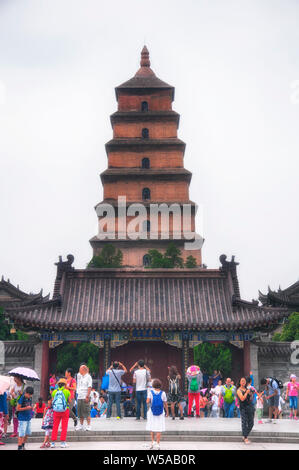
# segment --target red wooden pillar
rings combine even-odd
[[[251,369],[250,352],[250,341],[244,341],[243,360],[243,374],[248,377]]]
[[[49,393],[49,363],[50,359],[49,348],[49,341],[43,341],[42,346],[42,354],[41,375],[41,394],[42,398],[46,401],[48,397]]]

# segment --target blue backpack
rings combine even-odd
[[[67,407],[67,403],[63,392],[62,390],[58,390],[55,395],[52,404],[53,410],[56,412],[62,412],[66,411]]]
[[[109,387],[109,375],[107,374],[105,374],[102,379],[101,388],[103,390],[107,390]]]
[[[151,408],[152,414],[155,416],[160,416],[163,412],[164,405],[163,404],[162,396],[162,392],[161,390],[159,394],[156,394],[152,391],[151,390],[153,398]]]

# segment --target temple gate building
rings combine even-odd
[[[173,204],[182,209],[184,205],[190,205],[191,229],[196,239],[195,222],[195,203],[189,200],[190,172],[184,168],[185,144],[176,136],[180,117],[173,109],[174,88],[156,77],[150,66],[148,49],[144,47],[141,54],[141,66],[134,77],[116,88],[117,110],[111,117],[114,138],[106,144],[108,167],[101,175],[104,196],[102,203],[96,206],[100,226],[106,220],[107,236],[104,240],[95,235],[90,241],[95,256],[109,243],[120,249],[123,255],[122,267],[116,268],[98,268],[74,269],[74,257],[68,254],[66,262],[59,258],[52,298],[21,293],[3,279],[0,285],[0,305],[4,305],[6,315],[14,327],[37,332],[39,339],[41,386],[42,397],[47,397],[49,372],[55,372],[57,350],[65,342],[91,342],[99,348],[99,376],[103,375],[113,360],[119,360],[129,367],[142,357],[152,370],[152,376],[161,378],[165,387],[168,366],[175,364],[184,378],[185,370],[193,361],[193,348],[205,341],[216,343],[225,342],[232,350],[232,376],[235,380],[257,366],[257,348],[254,343],[261,333],[273,329],[290,314],[286,306],[259,305],[258,301],[247,302],[241,298],[237,273],[237,264],[233,257],[229,261],[225,255],[220,255],[220,268],[208,270],[202,263],[201,245],[194,250],[185,250],[186,237],[182,233],[184,214],[179,225],[171,212],[166,227],[159,214],[154,228],[150,218],[150,204]],[[154,249],[164,252],[171,241],[180,249],[184,263],[191,254],[197,263],[194,268],[150,268],[148,250]],[[142,224],[146,236],[136,235],[135,240],[128,236],[128,227],[135,217],[131,214],[120,222],[119,196],[126,197],[125,210],[133,203],[143,205],[146,214]],[[110,232],[109,213],[99,211],[103,204],[115,209],[114,235]],[[153,229],[157,235],[155,239],[150,236]],[[169,230],[169,238],[163,237]]]

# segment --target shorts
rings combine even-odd
[[[298,397],[296,396],[289,396],[289,407],[292,409],[296,409],[297,411],[298,405]]]
[[[274,395],[276,396],[273,396],[269,399],[268,400],[269,407],[273,407],[278,408],[279,404],[279,400],[280,396],[278,395]]]
[[[168,393],[167,400],[168,403],[179,403],[181,401],[182,397],[180,393],[180,391],[178,394]]]
[[[18,424],[18,433],[19,437],[23,437],[31,435],[31,420],[27,421],[19,421]]]
[[[89,401],[87,404],[85,400],[86,399],[78,399],[77,402],[77,411],[79,420],[81,418],[86,419],[90,417],[90,413],[91,407]]]

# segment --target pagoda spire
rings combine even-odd
[[[135,75],[135,77],[142,77],[149,76],[149,75],[156,76],[150,67],[150,65],[149,52],[146,46],[144,46],[141,52],[140,68]]]

